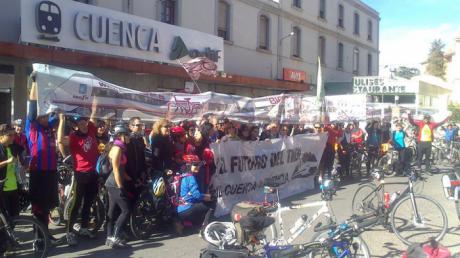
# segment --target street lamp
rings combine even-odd
[[[283,37],[278,41],[277,48],[277,79],[280,79],[280,67],[281,61],[280,48],[283,40],[284,40],[293,36],[296,33],[293,31],[292,30],[289,34]]]

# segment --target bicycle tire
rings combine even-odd
[[[424,222],[430,222],[432,223],[436,221],[442,220],[442,225],[438,233],[436,229],[435,235],[430,234],[422,236],[419,232],[421,231],[416,229],[420,227],[428,224],[422,223],[424,225],[413,225],[415,229],[413,228],[406,230],[400,228],[396,226],[396,221],[399,220],[404,221],[403,226],[413,224],[413,223],[406,223],[411,221],[413,222],[414,218],[406,219],[400,218],[400,216],[410,214],[413,210],[411,202],[410,195],[407,195],[397,202],[393,207],[390,216],[390,221],[392,229],[395,234],[404,244],[409,245],[416,243],[424,243],[429,241],[430,237],[434,237],[436,241],[440,241],[444,237],[447,232],[448,224],[447,216],[445,211],[440,204],[429,196],[421,195],[414,195],[415,200],[419,214]],[[404,231],[417,232],[416,236],[420,237],[421,241],[410,241],[408,237],[401,234]],[[425,200],[433,205],[433,206],[426,208],[427,203],[422,204],[421,200]],[[403,210],[401,215],[395,215],[401,207],[401,209],[407,208],[407,210]],[[438,216],[434,213],[436,208],[439,212]],[[413,213],[409,216],[413,217]],[[422,208],[425,211],[421,211]],[[401,206],[404,204],[405,206]]]
[[[356,190],[353,196],[352,203],[352,214],[361,215],[369,214],[378,211],[379,206],[382,201],[378,191],[376,191],[376,187],[373,183],[369,183],[361,186]],[[362,201],[366,198],[366,200]]]
[[[105,220],[106,216],[106,212],[105,207],[101,200],[96,195],[96,197],[90,209],[90,216],[88,224],[88,229],[91,233],[96,234],[102,226]],[[64,207],[63,217],[65,221],[68,221],[70,217],[70,209],[73,204],[74,200],[74,196],[70,196],[65,202]],[[81,218],[81,207],[78,213],[77,218],[80,218]],[[75,232],[73,233],[79,234],[75,229],[71,229]],[[76,223],[80,220],[77,219]]]
[[[133,235],[136,239],[145,240],[149,238],[152,234],[157,223],[157,219],[155,215],[155,205],[151,199],[147,194],[143,194],[138,200],[135,205],[130,215],[129,221],[131,231]]]
[[[378,159],[377,163],[377,167],[381,168],[385,176],[391,177],[395,175],[394,162],[392,161],[391,154],[387,154],[389,153],[386,154]]]
[[[10,229],[14,236],[14,246],[9,246],[14,249],[8,251],[14,256],[30,256],[42,258],[47,257],[47,254],[50,247],[49,236],[48,231],[44,225],[40,222],[32,217],[20,215],[12,218],[8,218],[8,224],[10,225]],[[15,250],[21,254],[19,255],[15,255]],[[26,230],[26,226],[31,227]],[[0,230],[5,230],[7,229],[1,228]],[[27,230],[32,230],[30,231],[24,232]]]
[[[456,210],[459,221],[460,221],[460,201],[458,200],[455,201]]]
[[[209,224],[205,227],[205,228],[201,233],[202,238],[207,242],[212,245],[218,247],[221,245],[224,238],[227,234],[233,234],[233,236],[229,241],[228,245],[232,245],[236,243],[237,238],[236,233],[237,235],[236,230],[231,222],[213,222]]]
[[[365,258],[369,258],[371,257],[368,245],[367,244],[361,237],[357,236],[353,238],[353,242],[352,244],[356,243],[359,247],[359,252],[355,255],[351,255],[346,257],[355,258],[359,258],[357,257]],[[328,237],[328,231],[325,231],[321,232],[317,232],[312,236],[311,241],[312,242],[321,242]],[[327,246],[323,246],[321,249],[322,253],[317,253],[314,251],[310,251],[308,257],[312,258],[317,257],[329,257],[329,251],[327,250]],[[327,256],[322,256],[323,254]]]

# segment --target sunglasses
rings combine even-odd
[[[142,127],[145,125],[142,123],[138,123],[140,124],[133,124],[132,126],[138,127]]]

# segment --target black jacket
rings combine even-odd
[[[163,173],[165,169],[171,169],[173,153],[172,143],[169,138],[170,137],[166,137],[159,135],[153,136],[151,150],[152,148],[152,169],[154,172],[158,171],[161,173]]]
[[[126,171],[129,176],[134,180],[141,178],[142,174],[145,173],[146,168],[145,161],[145,152],[146,146],[143,137],[139,135],[132,134],[130,137],[130,141],[127,145],[127,158]]]

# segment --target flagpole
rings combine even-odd
[[[190,78],[198,90],[199,93],[201,93],[201,91],[195,79],[193,79],[189,72],[186,70],[182,62],[178,59],[177,61],[178,61],[182,68],[186,71],[187,75],[189,75]]]

